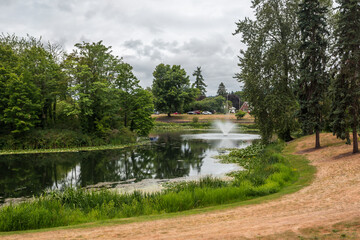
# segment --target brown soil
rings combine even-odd
[[[115,239],[229,239],[263,238],[268,239],[299,239],[299,235],[314,236],[318,234],[325,237],[326,231],[332,233],[325,239],[334,239],[350,237],[352,239],[360,239],[360,224],[354,222],[360,220],[360,154],[351,154],[352,148],[341,143],[329,134],[322,134],[322,144],[327,146],[317,150],[312,149],[314,142],[314,137],[309,137],[299,140],[296,151],[300,154],[305,154],[310,161],[317,169],[316,177],[312,184],[293,194],[286,195],[279,199],[256,205],[252,205],[195,215],[179,217],[170,219],[120,225],[82,229],[60,230],[48,232],[22,234],[3,237],[3,239]],[[338,231],[344,231],[345,227],[351,229],[351,234],[336,235]],[[333,225],[340,222],[350,222],[351,224]]]

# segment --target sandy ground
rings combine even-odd
[[[341,144],[333,144],[339,142],[329,134],[322,134],[322,144],[329,146],[316,150],[312,149],[314,137],[302,139],[297,146],[297,153],[306,155],[311,162],[318,170],[314,182],[309,186],[295,193],[262,204],[245,206],[224,210],[195,215],[138,223],[82,229],[61,230],[39,233],[32,233],[2,237],[2,239],[134,239],[232,239],[256,238],[287,232],[297,233],[305,228],[328,227],[336,223],[344,221],[354,221],[360,217],[360,154],[351,154],[352,147]],[[360,233],[359,226],[354,231]],[[285,239],[279,237],[273,239]]]

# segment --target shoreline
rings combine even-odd
[[[32,154],[54,153],[58,153],[77,152],[100,151],[101,150],[112,150],[121,149],[125,148],[130,147],[142,146],[150,143],[150,140],[141,140],[143,141],[122,145],[110,145],[94,146],[86,147],[66,148],[44,149],[19,150],[0,150],[0,156],[11,155]]]

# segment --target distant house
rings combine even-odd
[[[250,110],[250,107],[248,102],[244,102],[240,109],[241,111],[248,112],[249,114]]]
[[[235,107],[231,107],[230,109],[229,107],[229,113],[235,113],[236,109]]]

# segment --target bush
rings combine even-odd
[[[199,119],[197,116],[194,116],[192,120],[193,123],[198,123]]]
[[[235,115],[237,119],[238,120],[242,119],[246,114],[247,113],[241,110],[240,110],[236,113],[235,114]]]
[[[44,130],[38,129],[30,131],[29,133],[21,137],[16,138],[11,135],[0,137],[0,149],[6,150],[29,149],[44,149],[67,148],[80,147],[97,146],[109,144],[115,145],[120,144],[124,144],[131,143],[136,141],[136,134],[127,129],[128,128],[123,128],[119,130],[116,129],[112,130],[100,137],[96,135],[91,135],[85,134],[79,131],[76,131],[64,129],[50,129]]]
[[[209,111],[211,112],[215,110],[216,112],[220,113],[224,113],[224,104],[226,100],[223,96],[219,96],[215,97],[208,97],[200,101],[196,101],[191,104],[187,110],[197,109],[201,109],[203,111]]]

